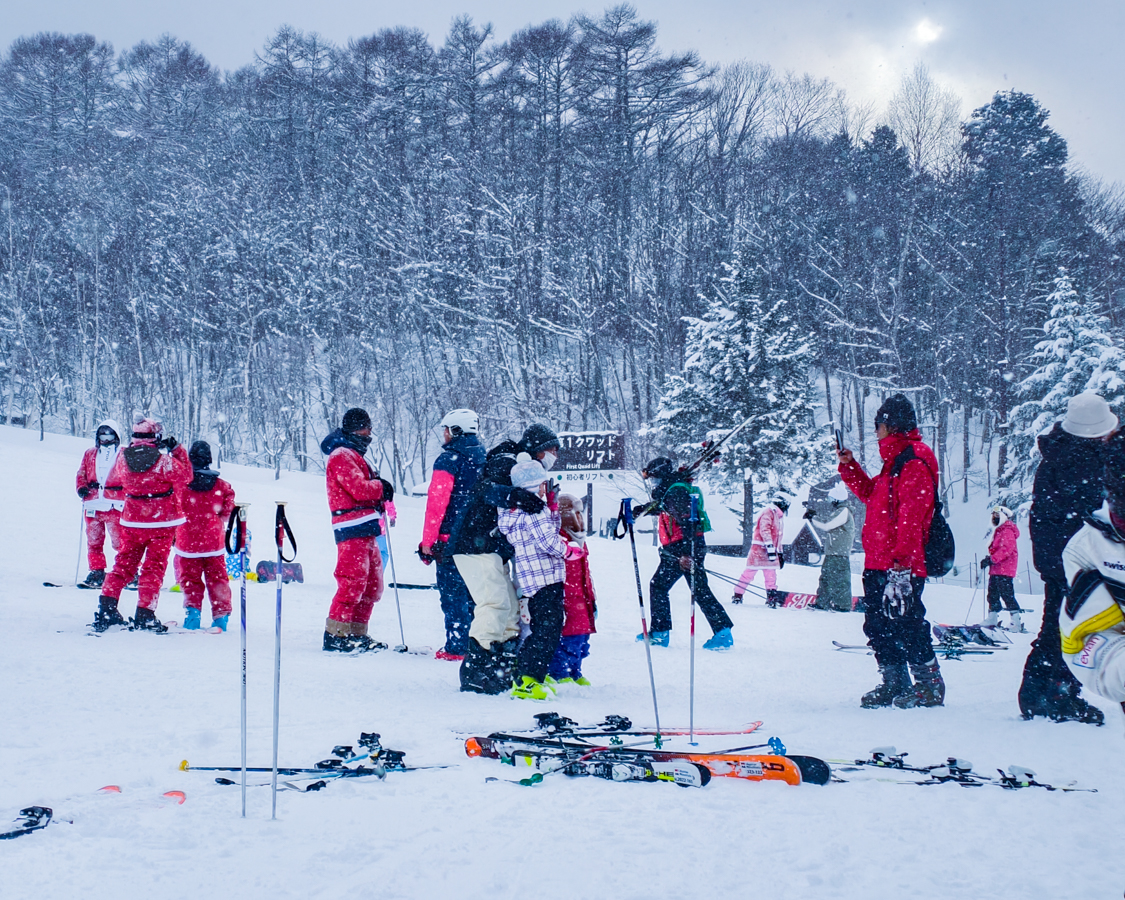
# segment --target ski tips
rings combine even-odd
[[[177,790],[173,790],[164,793],[163,796],[175,801],[177,805],[182,805],[186,800],[186,796],[184,792]]]
[[[466,740],[465,747],[466,755],[472,758],[479,757],[483,754],[483,749],[477,738],[473,737]]]
[[[121,788],[117,785],[108,785],[101,787],[98,791],[98,793],[106,794],[111,793],[122,793]]]

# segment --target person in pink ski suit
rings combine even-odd
[[[783,552],[784,518],[790,504],[785,497],[779,494],[771,498],[756,520],[753,532],[752,543],[746,562],[746,566],[736,586],[732,602],[741,605],[746,590],[753,581],[758,571],[762,572],[767,594],[766,605],[772,608],[783,605],[785,593],[776,590],[776,571],[784,566]]]
[[[1026,630],[1022,622],[1020,609],[1015,597],[1014,578],[1018,570],[1019,553],[1017,543],[1020,532],[1012,517],[1011,510],[999,505],[992,509],[992,531],[990,537],[988,555],[981,560],[980,567],[989,571],[987,593],[988,615],[982,624],[990,628],[998,624],[1001,602],[1011,615],[1011,630],[1022,633]]]
[[[561,521],[560,536],[572,546],[565,559],[564,602],[564,622],[559,643],[549,666],[548,675],[560,682],[573,681],[584,686],[590,685],[581,672],[582,660],[589,655],[589,637],[595,632],[596,598],[588,557],[589,551],[585,544],[585,527],[583,517],[583,499],[570,494],[559,494],[558,505]]]
[[[119,456],[121,427],[114,421],[107,419],[98,424],[95,436],[95,446],[85,451],[76,476],[76,490],[83,502],[89,574],[82,586],[99,589],[105,581],[107,561],[104,551],[104,544],[107,533],[115,553],[120,549],[119,521],[124,504],[122,485],[109,483],[109,476]]]
[[[122,451],[109,477],[109,484],[122,484],[125,498],[121,519],[121,545],[112,571],[106,576],[94,625],[95,631],[104,631],[112,625],[126,624],[117,609],[122,588],[138,573],[138,604],[132,628],[160,633],[167,630],[154,615],[177,526],[184,523],[180,495],[185,485],[192,480],[192,468],[186,452],[172,437],[162,438],[162,424],[152,418],[143,418],[134,424],[130,446]]]
[[[385,649],[387,645],[368,637],[368,625],[375,603],[381,599],[384,587],[383,568],[376,539],[380,532],[380,522],[385,504],[393,499],[393,487],[368,465],[364,457],[371,440],[371,418],[365,410],[354,407],[345,413],[341,428],[334,431],[321,442],[321,449],[328,457],[326,468],[326,490],[337,549],[337,562],[334,574],[337,582],[337,590],[332,600],[324,632],[323,650],[348,653]]]
[[[193,478],[181,495],[185,522],[177,528],[176,537],[177,576],[184,593],[185,629],[199,629],[205,585],[210,601],[213,627],[225,631],[232,608],[230,587],[225,555],[224,529],[235,506],[235,493],[231,485],[209,468],[212,458],[210,446],[206,441],[195,441],[188,454],[193,468]]]

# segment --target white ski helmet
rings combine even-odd
[[[440,423],[441,427],[448,428],[454,436],[458,434],[477,434],[479,425],[479,418],[477,413],[469,409],[456,409],[447,413]]]

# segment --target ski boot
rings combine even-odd
[[[509,695],[513,698],[518,699],[547,700],[554,696],[554,692],[530,676],[525,676],[520,677],[513,685]]]
[[[733,639],[730,627],[715,632],[712,637],[703,644],[703,649],[715,651],[725,651],[733,648]]]
[[[913,692],[910,676],[906,664],[897,664],[878,667],[884,681],[861,697],[861,706],[868,709],[886,707],[891,706],[900,696],[910,696]]]
[[[734,605],[739,605],[743,604],[743,594],[739,593],[734,593],[730,602]]]
[[[229,619],[229,614],[221,616],[215,617],[214,616],[211,625],[212,630],[216,628],[225,633],[227,630]]]
[[[340,622],[332,619],[327,619],[324,633],[322,649],[327,652],[351,653],[358,649],[351,633],[351,623]]]
[[[105,581],[106,573],[104,569],[92,569],[89,573],[82,586],[93,589],[102,587]]]
[[[125,590],[138,591],[139,589],[139,575],[136,575],[124,588]]]
[[[767,591],[766,607],[773,609],[783,607],[786,599],[786,592],[773,589]]]
[[[651,646],[669,647],[670,631],[649,631],[649,642]],[[644,633],[637,635],[636,641],[643,642],[644,638]]]
[[[502,645],[498,645],[496,650],[486,649],[474,638],[469,638],[465,658],[461,663],[459,675],[461,691],[495,695],[511,690],[513,685],[511,676],[506,674],[509,670],[505,660]]]
[[[95,615],[93,626],[95,632],[103,633],[113,626],[123,626],[128,624],[125,619],[119,612],[117,606],[118,601],[104,595],[99,598],[99,607]]]
[[[999,610],[990,610],[985,618],[981,623],[981,627],[986,628],[992,628],[997,626],[999,622]]]
[[[370,637],[367,633],[368,627],[366,623],[352,623],[351,628],[351,638],[355,648],[359,652],[373,652],[388,649],[388,644],[376,640]]]
[[[138,607],[134,618],[132,622],[132,630],[137,631],[151,631],[155,633],[162,634],[167,632],[168,628],[157,619],[153,610],[148,608]]]
[[[929,663],[909,666],[914,680],[914,691],[894,698],[893,705],[897,708],[936,707],[943,706],[945,693],[945,684],[935,657]]]
[[[1027,630],[1022,620],[1021,614],[1017,611],[1010,612],[1011,618],[1011,623],[1007,630],[1012,633],[1027,633]]]
[[[183,626],[184,630],[198,630],[201,626],[201,610],[196,608],[185,608],[185,616]]]

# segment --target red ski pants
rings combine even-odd
[[[382,564],[375,536],[348,539],[337,544],[337,564],[334,573],[338,586],[330,607],[329,618],[338,622],[366,625],[369,621],[374,605],[382,596],[384,585]]]
[[[86,537],[88,556],[88,566],[90,570],[100,570],[104,571],[107,567],[107,560],[103,549],[105,538],[108,533],[113,551],[118,552],[120,548],[120,528],[119,523],[121,514],[119,510],[100,510],[91,515],[87,514],[85,518],[86,528]]]
[[[158,528],[136,528],[121,525],[120,530],[121,541],[112,572],[108,574],[103,585],[102,594],[115,600],[119,599],[124,586],[136,576],[139,567],[138,608],[156,609],[159,592],[166,571],[169,553],[176,533],[176,527]]]
[[[177,555],[176,560],[177,577],[184,594],[184,608],[201,609],[205,586],[209,596],[212,618],[216,618],[230,614],[232,610],[232,594],[226,567],[225,554],[216,556],[198,557],[188,557]]]

